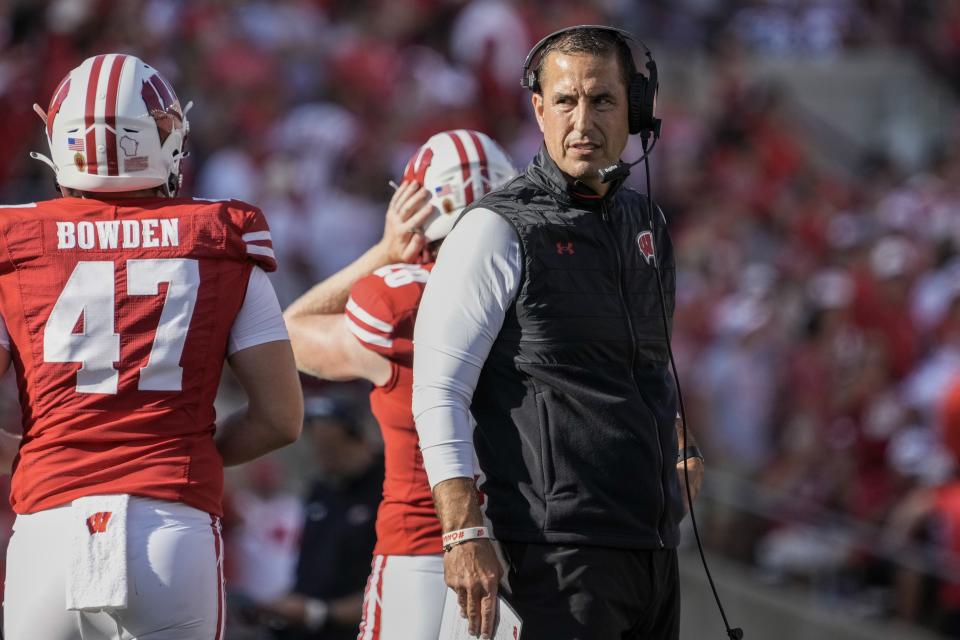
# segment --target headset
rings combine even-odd
[[[558,37],[571,31],[584,29],[597,30],[612,34],[633,53],[636,47],[642,47],[647,59],[645,65],[649,76],[637,72],[636,58],[632,59],[628,92],[629,134],[640,135],[644,152],[642,156],[632,163],[619,162],[598,171],[602,182],[625,179],[630,173],[630,167],[644,160],[648,206],[646,207],[650,231],[654,230],[653,207],[649,163],[647,159],[659,138],[662,121],[654,115],[655,104],[658,87],[658,71],[650,49],[640,40],[625,30],[602,25],[576,25],[553,32],[536,43],[525,59],[522,72],[521,86],[533,92],[540,92],[539,74],[545,48]],[[683,460],[687,499],[694,532],[703,566],[729,638],[733,640],[742,640],[743,632],[741,628],[731,628],[718,594],[705,557],[695,516],[687,466],[687,458],[684,454]],[[683,435],[686,443],[687,423],[683,398],[671,343],[659,262],[654,258],[653,265],[656,274],[664,333],[677,392]]]

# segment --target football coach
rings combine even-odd
[[[599,170],[617,165],[631,133],[655,132],[656,69],[648,52],[647,75],[637,72],[636,49],[643,45],[626,32],[607,27],[575,26],[550,35],[533,48],[522,73],[545,142],[524,173],[467,209],[446,241],[425,290],[416,325],[413,406],[425,464],[443,529],[445,581],[457,594],[472,633],[491,637],[502,568],[489,537],[498,540],[506,560],[505,594],[522,619],[524,638],[583,640],[675,640],[679,637],[678,524],[683,516],[682,459],[686,456],[692,493],[702,479],[702,460],[692,442],[679,442],[675,386],[670,372],[664,317],[672,318],[675,287],[674,252],[659,208],[651,217],[647,197],[622,186],[627,170],[604,178]],[[664,292],[662,309],[656,264]],[[492,526],[486,529],[480,503]]]

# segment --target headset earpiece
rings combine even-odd
[[[628,99],[629,105],[629,134],[637,134],[646,128],[645,125],[649,122],[647,104],[648,83],[647,78],[640,74],[634,74],[630,82]]]
[[[647,119],[641,130],[647,130],[653,134],[654,138],[659,138],[660,132],[661,120],[655,116],[656,100],[659,84],[657,67],[651,53],[648,49],[647,52],[647,61],[645,64],[648,74],[646,80],[646,84],[644,104],[644,114]]]
[[[653,133],[655,137],[659,137],[659,129],[660,121],[654,116],[655,102],[658,85],[658,74],[656,64],[648,50],[646,66],[648,76],[636,72],[632,77],[629,88],[629,130],[631,134],[639,134],[646,131]]]
[[[526,88],[533,92],[539,92],[539,85],[537,77],[537,73],[531,69],[526,72],[525,82],[521,84]]]

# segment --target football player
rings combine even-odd
[[[13,465],[11,501],[17,517],[8,552],[4,614],[5,639],[77,640],[95,638],[220,639],[224,622],[223,560],[220,526],[223,466],[244,462],[296,440],[302,423],[302,395],[278,300],[265,273],[276,268],[268,226],[260,210],[241,201],[205,201],[177,197],[183,148],[190,127],[172,86],[153,68],[131,55],[107,54],[86,59],[59,84],[47,109],[34,107],[44,121],[51,157],[32,154],[53,168],[63,198],[2,208],[0,219],[0,373],[14,364],[23,414],[23,438]],[[215,428],[214,402],[225,358],[248,396],[248,408]]]
[[[465,206],[508,181],[516,173],[505,152],[484,133],[460,129],[435,134],[409,159],[403,178],[388,207],[383,239],[356,261],[307,292],[284,312],[299,370],[329,380],[365,379],[373,383],[370,405],[384,435],[386,468],[383,497],[377,516],[377,542],[365,598],[359,640],[436,640],[446,591],[443,574],[441,534],[421,456],[412,411],[412,336],[419,302],[440,244]]]

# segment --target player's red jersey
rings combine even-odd
[[[220,516],[223,476],[221,459],[213,441],[215,397],[232,325],[244,298],[251,269],[255,263],[269,271],[276,269],[267,224],[260,210],[241,202],[159,198],[110,201],[67,198],[0,209],[0,310],[11,338],[11,354],[18,380],[24,435],[12,476],[11,504],[18,513],[32,513],[93,494],[125,493],[181,502]]]
[[[442,553],[441,528],[435,511],[428,479],[424,467],[411,407],[413,376],[413,335],[415,318],[425,284],[433,265],[394,264],[384,267],[355,283],[351,290],[346,312],[346,320],[350,330],[364,346],[388,358],[391,363],[391,377],[385,385],[374,388],[370,396],[372,410],[380,425],[385,445],[385,465],[384,498],[379,508],[376,525],[377,541],[374,553],[382,555],[417,555]]]

